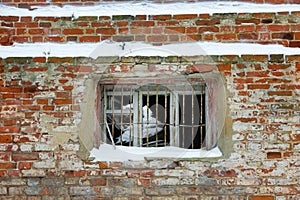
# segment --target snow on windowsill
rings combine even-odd
[[[265,45],[249,43],[227,43],[205,42],[198,42],[182,43],[170,44],[159,46],[155,46],[141,42],[125,42],[125,47],[123,51],[122,46],[123,43],[118,42],[105,41],[98,43],[71,43],[71,42],[63,44],[59,43],[31,43],[19,44],[17,43],[12,46],[0,46],[0,58],[15,57],[88,57],[95,58],[103,56],[159,56],[163,57],[170,56],[185,56],[208,55],[268,55],[273,54],[296,55],[300,55],[300,48],[291,48],[280,45],[273,44]]]
[[[136,147],[118,146],[117,145],[115,149],[112,145],[106,144],[101,144],[99,148],[93,148],[90,152],[90,158],[94,158],[93,162],[100,161],[139,161],[144,160],[148,158],[159,158],[186,159],[214,158],[221,157],[222,153],[218,147],[208,151],[199,149],[186,149],[175,147],[156,147],[158,148],[150,147],[147,148],[143,147]]]
[[[67,16],[75,18],[81,16],[101,16],[124,15],[142,15],[181,14],[196,14],[231,13],[248,13],[277,12],[281,12],[285,11],[289,12],[296,11],[300,11],[300,5],[294,4],[260,4],[241,2],[227,2],[209,1],[205,2],[183,3],[179,2],[162,4],[158,3],[153,3],[145,1],[140,2],[102,2],[97,5],[91,6],[76,6],[66,5],[62,7],[54,6],[32,6],[31,10],[0,5],[0,15],[3,16],[55,16],[53,17]]]

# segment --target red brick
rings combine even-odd
[[[74,171],[74,176],[80,177],[85,176],[86,172],[85,170],[80,170],[78,171]]]
[[[55,99],[54,98],[53,103],[59,105],[72,104],[73,102],[73,100],[71,99]]]
[[[253,123],[257,123],[258,119],[257,121],[257,118],[248,118],[244,117],[242,118],[238,118],[233,121],[239,121],[245,123],[252,122]]]
[[[260,18],[271,18],[275,17],[275,13],[253,13],[253,15],[252,13],[253,17]]]
[[[12,39],[14,42],[22,43],[26,42],[30,42],[30,37],[28,36],[13,36]]]
[[[5,126],[9,126],[18,124],[16,123],[18,122],[14,119],[4,119],[3,123],[4,125]]]
[[[36,16],[34,19],[34,21],[51,21],[55,22],[59,20],[60,19],[56,17],[44,16]]]
[[[0,143],[11,143],[12,141],[12,139],[10,135],[0,135]]]
[[[102,21],[104,22],[101,21],[99,22],[92,22],[91,25],[93,27],[111,27],[111,22],[109,21]]]
[[[89,182],[91,186],[104,186],[108,183],[107,182],[106,178],[90,178],[92,179],[88,179],[88,183]]]
[[[176,19],[194,19],[198,17],[198,15],[196,14],[176,14],[178,15],[174,15],[173,18]]]
[[[300,41],[298,40],[296,41],[290,41],[289,43],[289,47],[300,47]]]
[[[5,99],[11,99],[15,98],[15,95],[13,94],[2,94],[2,98]]]
[[[79,42],[100,42],[100,36],[83,36],[79,38]]]
[[[171,20],[173,21],[157,21],[157,26],[175,26],[179,25],[179,21]]]
[[[206,20],[200,19],[202,20],[197,20],[196,23],[196,25],[201,26],[213,26],[219,24],[220,24],[220,20],[216,19],[218,20],[215,20],[207,19],[208,20],[204,19]]]
[[[0,41],[1,45],[6,46],[8,46],[13,45],[9,43],[9,36],[0,36]]]
[[[165,27],[164,32],[166,34],[181,34],[185,33],[185,27]]]
[[[268,60],[268,55],[244,55],[240,56],[242,57],[244,61],[248,61],[251,62],[249,61],[260,62],[267,62]]]
[[[275,200],[275,197],[273,196],[268,196],[260,195],[257,195],[250,197],[250,200]]]
[[[131,26],[147,26],[145,27],[150,26],[154,26],[155,25],[154,21],[133,21],[132,23],[131,21]]]
[[[153,20],[164,20],[162,21],[166,20],[169,20],[173,17],[170,15],[153,15],[148,17]]]
[[[39,25],[39,27],[48,28],[52,27],[51,26],[51,23],[49,22],[40,22]]]
[[[206,34],[211,32],[215,33],[213,32],[219,32],[219,28],[215,26],[211,26],[207,27],[199,27],[198,29],[198,33],[201,33]]]
[[[268,152],[267,154],[267,158],[270,159],[282,158],[281,157],[281,152]]]
[[[48,104],[48,99],[37,99],[37,103],[40,104]]]
[[[10,154],[12,153],[8,152],[0,152],[0,160],[3,161],[9,161],[10,159]]]
[[[216,34],[215,36],[216,40],[224,41],[229,40],[236,40],[237,39],[237,35],[236,34],[232,34],[230,33],[228,34]]]
[[[200,64],[195,64],[191,66],[192,73],[193,72],[205,72],[214,71],[212,70],[216,69],[216,65]]]
[[[268,95],[273,96],[292,96],[293,92],[291,91],[268,91]]]
[[[62,36],[46,36],[44,40],[46,42],[65,42],[65,38]]]
[[[17,16],[0,16],[0,20],[10,22],[15,22],[19,21],[19,17]]]
[[[268,77],[269,76],[269,72],[267,71],[262,71],[258,72],[247,72],[246,75],[248,77]]]
[[[0,92],[2,92],[6,93],[4,92],[9,93],[21,93],[22,92],[22,88],[17,87],[19,88],[13,87],[1,87],[0,90]]]
[[[12,162],[0,162],[0,169],[10,169],[15,168],[16,164]]]
[[[15,27],[19,28],[17,27],[24,28],[38,28],[38,23],[36,22],[16,22],[15,25]]]
[[[268,84],[250,84],[246,87],[249,87],[247,88],[253,90],[258,89],[269,89],[270,87],[270,85]]]
[[[279,32],[285,31],[289,31],[290,29],[290,25],[281,25],[278,24],[274,25],[267,25],[269,31],[281,31]]]
[[[254,25],[242,25],[238,26],[235,26],[234,28],[235,32],[254,32],[255,30],[255,29]]]
[[[85,30],[85,34],[94,34],[95,32],[96,31],[92,28],[86,28]]]
[[[46,62],[46,58],[44,57],[35,57],[34,59],[33,57],[33,62],[44,63]]]
[[[46,30],[44,29],[29,29],[28,32],[29,34],[34,35],[41,35],[46,34]]]
[[[76,66],[75,68],[75,72],[92,72],[93,71],[93,67],[91,66]]]
[[[84,33],[83,29],[73,28],[69,28],[67,29],[63,29],[63,34],[68,35],[79,35],[84,34]]]
[[[159,43],[163,43],[167,42],[167,36],[165,35],[149,35],[151,36],[147,36],[147,41],[150,42]]]
[[[217,66],[220,72],[221,71],[230,71],[231,69],[231,64],[218,64]]]
[[[97,30],[96,28],[96,33],[99,34],[108,35],[112,35],[116,34],[116,29],[112,28],[98,28]]]
[[[282,70],[286,69],[290,67],[290,65],[286,64],[288,65],[282,64],[269,64],[268,67],[268,69],[275,70]]]
[[[17,126],[3,126],[1,127],[0,128],[0,133],[16,133],[20,132],[20,128]]]
[[[43,106],[43,110],[48,111],[53,111],[55,107],[53,106]]]
[[[24,71],[35,72],[41,72],[49,70],[48,69],[48,67],[30,67],[24,66]]]
[[[31,168],[33,164],[32,162],[19,162],[18,165],[18,169],[22,170],[23,169],[31,169]]]
[[[32,21],[32,17],[30,16],[21,16],[21,17],[20,21],[23,22],[31,22]]]
[[[257,40],[258,38],[258,34],[256,33],[241,33],[239,34],[238,35],[238,40]]]
[[[255,24],[260,24],[260,19],[251,18],[249,19],[236,19],[235,22],[237,24],[243,24],[244,22],[244,24],[248,23]]]
[[[14,161],[18,161],[33,160],[38,160],[39,158],[39,157],[38,153],[32,152],[14,152],[12,155],[12,160]]]

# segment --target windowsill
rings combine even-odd
[[[210,158],[214,158],[221,157],[222,153],[218,147],[208,151],[204,150],[194,149],[186,149],[175,147],[159,147],[155,148],[151,147],[146,148],[144,147],[134,147],[118,146],[114,149],[113,145],[105,144],[101,144],[99,149],[93,148],[90,152],[90,158],[94,158],[93,162],[100,161],[126,161],[130,160],[135,161],[147,160],[149,158],[153,159],[153,158],[182,159],[191,159]]]

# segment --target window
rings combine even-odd
[[[202,149],[209,150],[217,146],[216,116],[216,105],[214,105],[216,98],[213,81],[205,81],[200,78],[194,78],[182,80],[173,78],[169,79],[150,79],[124,78],[124,80],[113,81],[111,80],[104,80],[99,83],[99,106],[100,136],[102,141],[107,144],[111,144],[115,146],[142,147],[177,147],[185,149]]]

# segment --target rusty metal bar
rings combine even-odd
[[[130,109],[129,114],[130,118],[129,119],[129,135],[130,135],[129,139],[130,137],[129,142],[129,146],[131,146],[132,138],[132,126],[133,128],[132,115],[133,115],[132,110],[133,109],[132,106],[133,105],[132,102],[130,102],[131,99],[133,102],[133,95],[132,88],[130,88],[130,95],[129,105]]]
[[[114,97],[115,97],[113,92],[111,99],[112,114],[112,130],[111,130],[113,138],[114,138],[114,132],[115,130],[114,131],[115,123],[115,115],[114,106],[115,108],[114,103]]]
[[[157,131],[158,133],[158,84],[156,87],[156,118],[155,116],[156,120],[156,148],[158,145],[158,136]]]
[[[164,113],[164,146],[167,146],[167,140],[166,142],[167,138],[167,134],[166,130],[167,131],[166,127],[167,121],[167,96],[168,92],[166,87],[165,92],[165,98]]]
[[[183,106],[182,104],[183,109],[182,114],[182,125],[186,125],[185,124],[185,114],[184,116],[185,112],[185,90],[182,95],[182,100]],[[185,130],[184,126],[182,126],[182,147],[184,147],[185,135]]]
[[[149,140],[149,98],[150,94],[149,87],[147,87],[147,114],[146,112],[147,116],[147,124],[146,128],[147,130],[146,129],[147,132],[146,136],[147,140],[146,138],[147,146],[148,148]]]
[[[192,149],[194,149],[194,105],[195,107],[194,102],[194,87],[192,87],[192,97],[191,95],[192,101]]]
[[[122,144],[122,140],[123,126],[123,104],[124,100],[123,89],[123,85],[121,88],[121,103],[120,108],[121,112],[120,121],[120,128],[121,136],[120,134],[121,142],[121,146]]]

